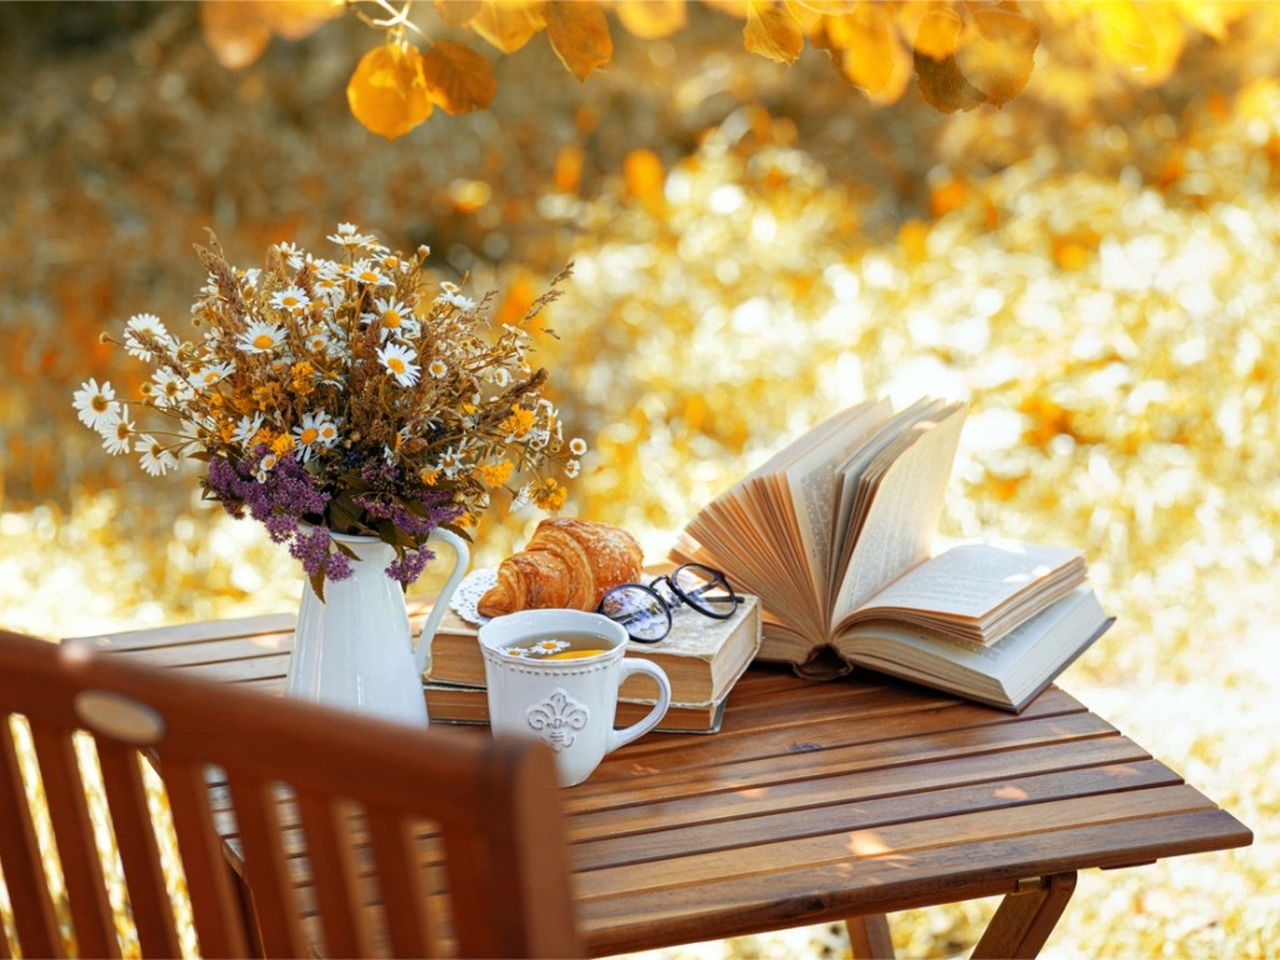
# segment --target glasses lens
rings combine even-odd
[[[599,611],[610,619],[622,625],[632,639],[642,642],[655,642],[662,639],[669,633],[671,626],[670,612],[658,595],[646,587],[628,584],[612,589],[604,596]]]
[[[688,604],[703,614],[720,619],[728,618],[735,610],[738,602],[735,594],[722,573],[700,564],[686,564],[676,570],[672,577],[672,582]]]

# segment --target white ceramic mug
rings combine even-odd
[[[648,661],[624,656],[628,637],[622,626],[599,614],[559,609],[522,611],[496,618],[480,627],[479,640],[485,661],[490,723],[493,731],[541,739],[554,749],[561,785],[571,786],[585,781],[608,753],[648,733],[664,717],[670,704],[671,686],[664,670]],[[504,648],[517,642],[556,633],[566,636],[587,634],[599,640],[604,652],[588,658],[553,660],[504,653]],[[650,712],[636,724],[621,730],[613,730],[619,687],[628,676],[639,673],[651,676],[658,686],[658,700]]]

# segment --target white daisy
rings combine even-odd
[[[375,287],[391,283],[372,261],[366,260],[358,260],[352,266],[349,275],[359,283]]]
[[[519,490],[513,498],[510,507],[510,512],[515,512],[527,507],[532,500],[533,490],[533,486],[532,482],[526,482]]]
[[[240,277],[241,285],[247,289],[251,290],[256,288],[261,272],[260,268],[250,268],[243,271],[237,271]]]
[[[570,479],[576,478],[579,474],[580,470],[580,462],[574,458],[566,462],[564,468],[564,475]]]
[[[238,422],[232,435],[232,441],[246,446],[261,429],[264,423],[263,413],[259,412],[252,415],[244,415]]]
[[[277,244],[276,248],[283,257],[290,268],[296,271],[302,267],[305,262],[305,254],[292,242],[285,241]]]
[[[361,315],[362,322],[380,324],[383,341],[393,337],[416,336],[420,332],[420,327],[411,310],[403,303],[392,298],[379,298],[375,299],[373,309]]]
[[[263,482],[267,479],[272,469],[278,464],[278,459],[276,455],[269,453],[263,457],[255,471],[255,477],[259,482]]]
[[[135,314],[128,322],[124,334],[124,344],[129,354],[145,362],[150,362],[153,357],[153,348],[144,342],[143,338],[158,340],[167,353],[171,354],[176,348],[177,344],[158,317],[152,314]]]
[[[329,446],[322,442],[322,431],[326,426],[333,427],[327,413],[323,411],[305,413],[299,426],[295,427],[293,433],[297,440],[300,461],[306,463],[316,451],[317,446]]]
[[[328,240],[345,247],[352,249],[366,246],[375,242],[376,238],[372,235],[359,234],[356,224],[343,222],[338,225],[336,233],[327,236]]]
[[[443,291],[435,298],[436,302],[449,304],[463,311],[469,311],[474,309],[476,305],[474,300],[456,292]]]
[[[413,349],[397,343],[390,343],[377,351],[378,359],[382,364],[394,377],[401,386],[410,387],[418,383],[420,368],[414,362],[417,358],[417,354]]]
[[[529,648],[518,646],[504,647],[502,651],[506,655],[518,658],[527,658],[530,654]]]
[[[136,448],[142,451],[140,459],[141,465],[145,472],[151,476],[161,476],[178,465],[178,459],[158,441],[149,434],[141,434],[138,438]]]
[[[446,449],[442,455],[437,468],[447,477],[452,478],[456,476],[463,464],[462,458],[459,452],[455,448],[451,447]]]
[[[435,379],[441,379],[448,373],[448,365],[441,358],[434,358],[428,365],[428,371],[431,377]]]
[[[319,330],[312,333],[307,337],[305,342],[308,350],[314,353],[321,354],[328,354],[330,345],[330,339],[328,333],[323,330]]]
[[[112,385],[106,380],[100,387],[95,379],[89,379],[82,384],[80,389],[73,394],[73,405],[81,422],[92,429],[99,429],[102,423],[110,417],[118,405]]]
[[[254,320],[249,323],[247,329],[239,336],[238,345],[242,351],[253,354],[271,353],[285,340],[285,332],[282,326],[258,320]]]
[[[159,406],[174,406],[191,396],[192,391],[190,385],[178,375],[167,369],[159,369],[152,375],[153,393]]]
[[[505,388],[511,383],[511,375],[508,369],[504,367],[499,367],[494,369],[490,378],[493,383],[500,388]]]
[[[270,302],[275,307],[295,312],[299,312],[311,303],[310,299],[303,289],[296,286],[291,286],[278,291],[272,294]]]
[[[110,415],[99,425],[98,429],[103,441],[104,449],[112,455],[126,454],[130,452],[135,424],[129,418],[128,405],[121,405],[118,410],[113,409]]]
[[[586,441],[579,437],[575,437],[569,441],[569,451],[575,456],[580,457],[586,453],[587,447]]]
[[[235,369],[235,364],[228,362],[222,362],[201,367],[191,374],[188,381],[197,392],[215,384],[233,373]]]
[[[335,445],[339,438],[339,432],[336,423],[326,419],[318,428],[319,432],[319,442],[326,447],[331,447]]]
[[[548,655],[560,652],[570,646],[568,642],[555,639],[547,639],[534,643],[530,648],[530,652],[536,655]]]

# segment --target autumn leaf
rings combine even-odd
[[[580,82],[594,71],[608,65],[612,57],[613,48],[609,27],[604,13],[596,3],[573,0],[549,0],[544,9],[548,37],[557,55],[565,66]]]
[[[620,0],[615,9],[615,13],[625,29],[633,35],[642,39],[659,39],[670,35],[682,28],[686,22],[685,0]]]
[[[308,35],[328,21],[343,13],[345,8],[342,0],[268,0],[259,4],[272,31],[287,40],[298,40]]]
[[[1036,23],[1022,14],[1015,3],[1001,3],[997,5],[970,5],[968,9],[976,29],[955,54],[956,64],[965,78],[993,104],[1002,105],[1022,91],[1029,79],[1034,66],[1034,54],[1039,41],[1039,29]]]
[[[389,43],[370,50],[361,58],[347,85],[347,98],[352,113],[361,124],[371,131],[392,140],[408,132],[425,120],[433,110],[423,74],[422,59],[416,48],[409,44]]]
[[[747,11],[747,21],[743,34],[746,49],[779,63],[793,63],[799,58],[804,46],[804,35],[799,23],[786,7],[768,0],[749,0]]]
[[[826,33],[831,43],[841,51],[839,62],[846,77],[866,92],[873,103],[881,105],[894,102],[900,97],[912,75],[912,56],[899,37],[892,10],[886,5],[874,2],[863,2],[853,13],[827,18],[825,22]]]
[[[1176,66],[1185,42],[1185,31],[1181,18],[1169,5],[1162,3],[1137,4],[1129,0],[1115,0],[1092,9],[1100,49],[1108,60],[1126,69],[1132,78],[1143,85],[1153,86],[1166,80]]]
[[[475,32],[504,53],[511,53],[522,48],[536,33],[545,28],[546,24],[542,11],[542,3],[528,0],[485,0],[468,24]]]
[[[916,2],[903,4],[898,10],[898,21],[904,36],[916,52],[940,61],[955,54],[965,33],[966,22],[959,8],[941,0],[930,0],[930,2]]]
[[[462,44],[440,39],[422,55],[422,74],[428,95],[433,102],[451,115],[486,109],[492,101],[496,91],[496,82],[489,59]]]
[[[468,23],[480,10],[482,3],[478,0],[434,0],[434,6],[439,16],[447,23],[454,26],[462,26]]]
[[[200,6],[200,20],[203,37],[214,56],[223,67],[234,70],[246,67],[256,61],[266,49],[271,36],[271,29],[263,14],[259,3],[230,0],[204,0]]]
[[[939,60],[917,53],[914,58],[918,88],[924,100],[932,107],[944,113],[953,113],[957,110],[969,111],[987,102],[986,96],[966,79],[958,66],[954,57]]]

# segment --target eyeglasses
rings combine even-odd
[[[643,643],[655,643],[665,638],[673,628],[672,610],[686,605],[701,615],[720,620],[731,618],[741,600],[734,592],[723,573],[698,563],[689,563],[681,566],[670,574],[657,577],[651,584],[627,583],[616,586],[605,593],[597,610],[626,629],[631,639]]]

